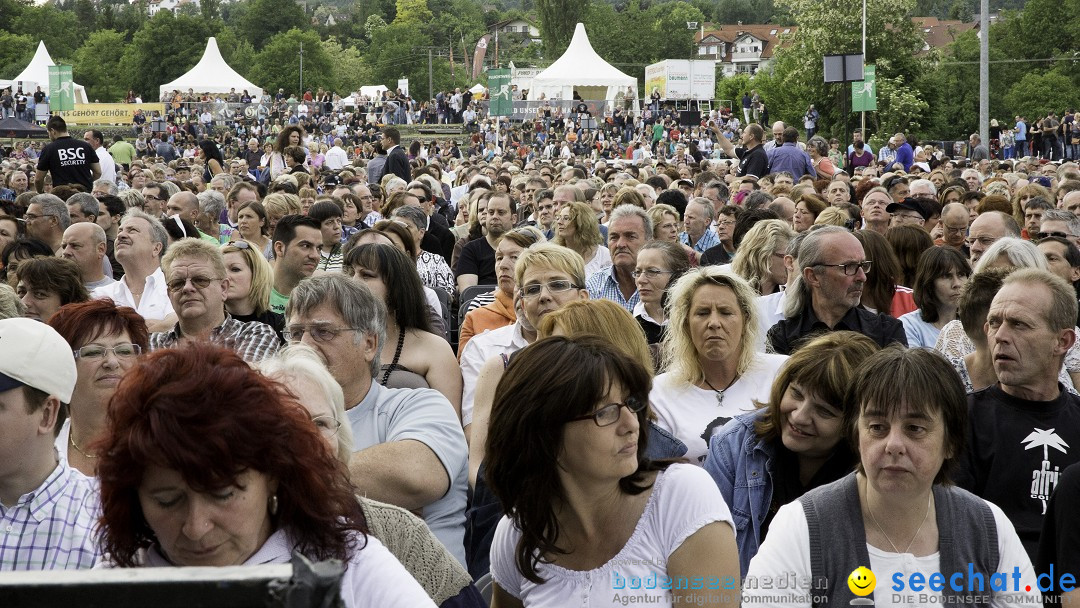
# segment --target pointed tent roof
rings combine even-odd
[[[636,91],[637,79],[627,75],[608,63],[598,55],[592,47],[583,24],[578,22],[571,42],[563,55],[533,79],[530,97],[535,99],[542,93],[546,93],[549,98],[555,96],[565,99],[571,99],[574,87],[610,87],[606,99],[613,99],[616,89],[631,87]],[[566,90],[571,94],[563,94]]]
[[[49,77],[48,68],[55,64],[43,41],[39,41],[39,44],[31,61],[18,75],[10,81],[4,81],[4,87],[7,83],[22,82],[33,83],[37,86],[41,86],[43,90],[47,91],[49,87]],[[73,83],[75,91],[75,102],[80,103],[87,103],[87,99],[84,86]],[[23,90],[29,95],[33,90]]]
[[[199,93],[227,93],[235,87],[237,93],[241,93],[245,90],[254,97],[262,97],[263,89],[253,84],[238,73],[225,62],[219,50],[215,37],[210,37],[207,42],[206,48],[200,61],[189,71],[175,80],[160,87],[159,93],[162,97],[175,90],[186,92],[189,88]]]

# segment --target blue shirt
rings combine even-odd
[[[1026,139],[1027,127],[1025,123],[1019,120],[1016,124],[1016,133],[1014,139],[1016,141],[1025,141]]]
[[[707,228],[705,232],[692,247],[697,253],[703,253],[708,249],[721,243],[716,233],[712,230]],[[687,245],[691,245],[688,232],[683,231],[679,237],[681,243]]]
[[[902,164],[906,172],[910,170],[914,161],[913,156],[913,151],[910,145],[905,141],[903,144],[897,147],[895,161]]]
[[[632,314],[635,305],[639,302],[640,298],[636,289],[629,299],[624,298],[615,276],[615,267],[611,266],[588,277],[586,281],[586,287],[590,299],[608,299],[620,305]]]
[[[776,173],[785,171],[791,174],[796,182],[805,174],[816,177],[816,172],[813,166],[809,155],[792,142],[785,142],[781,146],[773,148],[769,153],[769,173]]]

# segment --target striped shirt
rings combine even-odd
[[[87,569],[96,565],[100,559],[95,530],[100,508],[100,500],[95,480],[87,477],[62,460],[41,485],[33,491],[20,497],[12,508],[0,504],[0,571],[15,571],[69,569]]]
[[[611,300],[623,307],[632,314],[635,306],[640,300],[639,295],[636,289],[629,299],[624,297],[615,276],[616,268],[612,266],[587,277],[586,286],[590,299],[606,299]]]
[[[281,345],[276,332],[268,325],[256,321],[241,322],[226,314],[225,321],[211,332],[210,343],[234,350],[243,359],[249,363],[254,363],[276,354]],[[151,333],[149,343],[151,352],[161,349],[177,346],[180,342],[183,335],[178,322],[170,331]]]

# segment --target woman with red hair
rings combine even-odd
[[[225,566],[288,562],[294,549],[312,560],[338,559],[347,563],[341,590],[345,606],[435,606],[425,592],[376,538],[367,535],[367,525],[344,466],[327,448],[309,414],[281,385],[258,374],[232,351],[197,343],[185,348],[162,350],[149,355],[130,370],[110,403],[108,433],[98,444],[102,507],[101,547],[116,566]]]
[[[148,330],[143,317],[130,307],[118,306],[108,298],[64,305],[47,321],[68,343],[75,356],[77,379],[68,410],[70,419],[64,423],[56,439],[56,445],[60,458],[66,459],[71,466],[90,476],[94,476],[99,457],[87,447],[104,435],[107,421],[107,406],[123,376],[131,369],[140,353],[148,351]]]

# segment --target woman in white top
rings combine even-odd
[[[755,410],[755,403],[768,403],[770,388],[786,356],[757,352],[755,346],[759,341],[757,294],[742,278],[714,267],[704,267],[689,271],[669,291],[668,328],[664,346],[664,366],[667,371],[656,378],[649,399],[657,418],[657,425],[677,437],[688,447],[686,458],[700,465],[707,454],[709,440],[728,421],[739,414]]]
[[[763,580],[771,576],[805,580],[828,580],[812,592],[818,599],[813,605],[921,606],[948,603],[969,606],[1042,606],[1032,565],[1013,527],[999,507],[947,483],[949,468],[963,448],[967,422],[967,403],[961,383],[948,362],[932,350],[891,347],[874,354],[859,366],[847,397],[852,406],[844,418],[850,441],[858,448],[859,460],[855,474],[818,488],[779,509],[761,548],[750,564],[746,580]],[[777,591],[747,584],[743,598],[767,602],[771,606],[811,606],[811,593],[804,588],[777,599]],[[1003,574],[1007,589],[995,590],[990,582]],[[868,568],[877,581],[865,574],[855,575],[858,568]],[[966,589],[973,582],[976,592]]]
[[[920,256],[913,286],[913,297],[918,309],[903,315],[898,319],[903,323],[909,347],[933,348],[942,327],[956,318],[960,296],[971,272],[967,258],[957,250],[950,247],[930,247]]]
[[[610,253],[604,246],[604,240],[599,230],[599,226],[595,214],[588,204],[581,202],[570,202],[564,204],[555,216],[556,230],[553,243],[570,248],[582,256],[585,263],[585,273],[587,277],[601,270],[610,267],[612,263]]]
[[[669,322],[665,310],[668,299],[668,287],[676,282],[690,267],[690,260],[681,244],[657,240],[646,242],[638,252],[636,269],[632,272],[640,300],[635,306],[632,314],[643,330],[649,345],[660,345]]]
[[[487,481],[509,514],[498,524],[491,550],[494,607],[547,606],[622,606],[630,602],[650,606],[695,605],[734,605],[738,605],[738,561],[730,512],[706,472],[685,464],[655,464],[646,459],[647,404],[650,376],[639,361],[594,335],[575,338],[556,336],[542,339],[516,354],[499,384],[491,415],[486,454]],[[713,589],[690,589],[695,578],[717,582]]]

